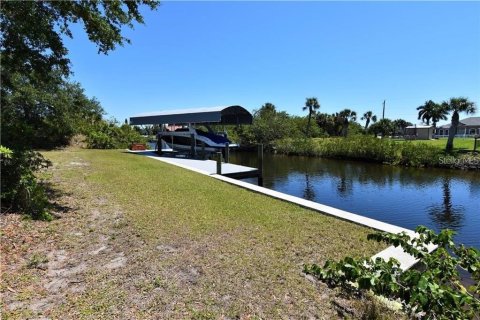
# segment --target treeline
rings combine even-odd
[[[371,111],[367,111],[360,117],[355,110],[345,109],[331,114],[319,112],[320,104],[315,97],[307,98],[303,109],[309,113],[304,117],[290,115],[283,111],[278,111],[275,105],[271,103],[266,103],[253,112],[253,122],[251,126],[242,126],[231,128],[228,133],[245,148],[261,143],[268,149],[272,149],[277,141],[286,139],[311,138],[344,137],[359,135],[369,135],[377,137],[395,137],[404,138],[406,127],[414,125],[403,119],[397,119],[393,120],[386,118],[378,120],[377,116]],[[428,125],[432,122],[435,129],[437,121],[448,119],[447,115],[451,114],[451,127],[445,150],[450,153],[453,149],[453,141],[459,125],[459,117],[460,113],[471,114],[476,113],[476,104],[463,97],[454,97],[440,103],[436,103],[430,100],[417,108],[418,114],[418,119]],[[364,121],[363,126],[359,121]]]
[[[271,103],[266,103],[253,112],[253,121],[252,125],[235,127],[230,129],[229,134],[244,147],[252,146],[261,143],[268,149],[272,149],[275,145],[276,141],[287,139],[311,138],[344,137],[362,134],[389,136],[403,136],[406,127],[412,124],[402,119],[393,120],[387,119],[383,119],[377,122],[377,117],[370,111],[365,112],[361,119],[366,121],[364,126],[357,122],[357,114],[354,110],[347,109],[331,114],[317,112],[315,109],[309,110],[308,104],[316,104],[311,100],[315,98],[308,98],[306,104],[309,111],[308,116],[304,117],[291,115],[283,111],[278,111],[275,105]]]

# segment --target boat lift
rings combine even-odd
[[[253,119],[252,114],[239,105],[233,105],[231,106],[225,106],[206,108],[171,110],[156,112],[151,112],[139,114],[130,118],[130,125],[160,125],[163,131],[166,125],[184,125],[199,124],[207,126],[210,125],[230,125],[251,124]],[[197,142],[196,144],[197,136],[193,135],[191,143],[191,156],[196,157]],[[160,138],[158,139],[159,151],[162,150]]]
[[[207,126],[210,125],[229,125],[252,124],[253,118],[251,113],[239,105],[233,105],[231,106],[223,106],[207,108],[185,109],[143,113],[130,117],[130,125],[160,125],[164,131],[166,125],[184,125],[199,124]],[[258,184],[263,185],[263,147],[259,145],[259,168],[255,170],[248,170],[248,172],[226,173],[223,175],[238,178],[258,177]],[[223,157],[221,152],[216,152],[217,168],[217,173],[222,175],[222,162],[229,163],[229,151],[230,147],[227,143],[223,151]],[[197,157],[197,135],[192,133],[190,136],[191,142],[190,151],[190,155],[193,159]],[[163,148],[162,141],[162,134],[157,135],[157,153],[162,154],[163,152],[176,154],[176,150]],[[201,145],[200,147],[202,159],[206,156],[205,146]]]

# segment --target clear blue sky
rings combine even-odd
[[[125,35],[132,40],[132,44],[121,47],[106,56],[97,54],[95,46],[89,42],[83,33],[76,31],[73,40],[66,41],[74,71],[73,79],[81,83],[89,96],[96,96],[108,114],[120,121],[138,113],[161,110],[239,104],[250,110],[257,109],[266,102],[274,103],[279,110],[298,115],[304,114],[301,109],[307,97],[317,97],[321,105],[321,112],[333,113],[347,107],[362,114],[369,109],[381,117],[383,99],[386,99],[386,118],[402,118],[417,124],[415,108],[429,99],[440,102],[454,96],[464,96],[480,105],[480,2],[237,2],[163,2],[157,11],[143,11],[146,25],[139,25],[133,30],[125,30]]]

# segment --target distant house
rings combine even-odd
[[[434,130],[433,126],[418,125],[415,125],[411,126],[407,126],[405,129],[405,133],[404,138],[407,140],[416,140],[414,139],[423,140],[429,140],[433,138]]]
[[[477,135],[480,135],[480,117],[470,117],[465,119],[461,120],[457,128],[456,136],[465,137],[469,137]],[[435,133],[437,137],[448,137],[450,129],[451,124],[447,124],[436,128],[436,133]]]

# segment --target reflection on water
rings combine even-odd
[[[432,216],[432,220],[438,225],[439,229],[448,228],[457,231],[462,227],[464,218],[465,209],[463,205],[453,205],[452,201],[451,188],[451,177],[443,177],[442,187],[443,193],[443,202],[439,205],[428,206],[428,213]]]
[[[303,198],[308,200],[313,201],[315,200],[315,194],[310,177],[308,173],[306,173],[305,176],[305,187],[304,191]]]
[[[452,170],[405,168],[369,163],[302,157],[293,157],[264,154],[264,186],[275,190],[390,223],[411,229],[421,224],[438,231],[444,228],[449,228],[458,231],[457,241],[480,248],[480,206],[480,173]],[[231,153],[231,162],[253,167],[257,166],[256,154],[244,153]],[[256,179],[249,179],[251,183],[256,183]]]

